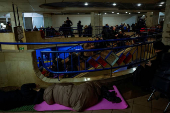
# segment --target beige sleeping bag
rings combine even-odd
[[[45,90],[44,95],[44,99],[46,102],[46,103],[50,105],[55,103],[60,104],[65,106],[70,107],[77,111],[82,111],[98,103],[100,98],[101,92],[101,87],[99,83],[97,82],[88,82],[79,85],[67,84],[55,84],[51,86],[46,89]]]

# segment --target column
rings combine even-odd
[[[44,28],[51,27],[52,25],[52,15],[48,14],[43,14],[44,18]]]
[[[17,26],[19,26],[19,22],[20,22],[20,26],[22,26],[23,30],[24,39],[23,37],[22,42],[26,42],[25,30],[24,29],[23,17],[22,12],[18,12],[18,14],[17,16],[17,13],[15,13]],[[12,31],[14,32],[14,27],[16,27],[15,23],[14,16],[13,12],[10,12],[11,23],[12,27]],[[19,47],[24,47],[24,50],[27,50],[27,45],[19,45]],[[19,14],[19,19],[18,21],[18,16]],[[14,36],[15,36],[15,35],[14,34]]]
[[[147,12],[146,26],[149,27],[153,27],[158,24],[159,14],[159,12]]]
[[[165,16],[163,29],[163,33],[162,38],[163,36],[162,42],[166,45],[170,45],[170,9],[169,11],[170,7],[170,0],[166,0],[166,3]]]
[[[96,36],[95,35],[95,13],[93,12],[91,12],[91,21],[92,33],[92,37]]]
[[[103,26],[103,14],[102,14],[91,12],[91,25],[93,30],[92,33],[92,37],[93,37],[101,33],[103,31],[101,29],[103,28],[97,26]]]

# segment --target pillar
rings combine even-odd
[[[146,26],[149,27],[153,27],[157,25],[158,23],[159,16],[159,12],[147,12]]]
[[[95,35],[95,13],[93,12],[91,12],[91,21],[92,33],[92,37],[96,36]]]
[[[20,26],[22,26],[23,30],[24,39],[23,37],[22,41],[25,42],[26,42],[25,30],[24,29],[23,17],[22,12],[18,12],[18,14],[17,16],[17,13],[15,13],[17,26],[19,26],[19,22],[20,22]],[[10,12],[10,15],[12,28],[13,34],[14,32],[14,27],[16,27],[15,23],[14,16],[13,12]],[[24,50],[27,50],[27,45],[19,45],[19,47],[24,47]],[[18,16],[19,14],[19,19],[18,21]],[[15,36],[15,35],[14,34],[14,36]]]
[[[166,3],[165,16],[163,29],[163,33],[162,38],[163,36],[162,41],[165,45],[170,45],[170,9],[169,11],[170,7],[170,0],[166,0]]]
[[[101,33],[102,32],[102,28],[97,26],[103,26],[103,14],[102,14],[91,12],[91,25],[93,30],[92,33],[92,37],[93,37]]]
[[[48,14],[43,14],[44,18],[44,28],[51,27],[52,25],[52,15]]]

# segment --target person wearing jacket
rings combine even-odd
[[[37,85],[34,83],[28,83],[30,84],[25,84],[21,86],[21,90],[18,90],[6,92],[0,91],[0,110],[9,110],[14,108],[19,107],[26,105],[33,105],[41,103],[43,101],[43,97],[44,89],[40,89],[34,90],[34,88],[39,88],[39,85]]]
[[[81,25],[81,21],[80,20],[77,24],[78,34],[79,32],[79,37],[83,36],[82,35],[82,29],[83,25]]]
[[[150,87],[152,83],[152,81],[156,72],[156,70],[158,70],[160,63],[161,65],[162,58],[165,53],[167,53],[170,48],[169,46],[165,46],[161,41],[157,41],[157,43],[156,41],[153,45],[154,50],[155,48],[155,52],[157,55],[155,60],[151,60],[147,62],[149,63],[146,63],[145,68],[145,75],[143,76],[144,80],[145,78],[144,87]]]

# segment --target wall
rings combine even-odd
[[[70,16],[66,15],[52,15],[52,23],[53,27],[58,27],[62,26],[62,25],[64,22],[64,20],[65,22],[68,16],[69,18],[73,23],[73,26],[71,27],[77,27],[77,24],[80,19],[82,26],[83,24],[83,28],[85,25],[90,25],[91,21],[91,16],[89,15],[68,15]]]
[[[14,33],[0,33],[0,42],[15,42],[15,40]],[[15,45],[2,45],[2,50],[17,50],[17,46]]]
[[[15,86],[21,86],[22,84],[29,83],[34,83],[38,84],[43,87],[45,87],[51,84],[44,82],[40,79],[38,77],[39,73],[41,76],[41,73],[38,68],[36,62],[35,58],[36,56],[35,52],[29,51],[25,51],[21,52],[17,51],[6,51],[4,52],[0,52],[0,87]]]
[[[53,27],[58,27],[62,26],[62,25],[67,18],[68,16],[73,23],[73,26],[71,27],[77,27],[77,24],[80,19],[81,21],[83,26],[88,25],[91,23],[91,15],[68,15],[70,16],[64,15],[52,15],[52,23]],[[137,15],[120,15],[114,14],[112,15],[103,15],[103,25],[108,24],[111,26],[114,26],[118,24],[125,23],[130,24],[131,26],[131,24],[136,22],[137,20]]]
[[[130,25],[130,27],[132,23],[136,23],[137,21],[137,15],[119,15],[115,14],[113,15],[103,15],[103,24],[106,25],[104,24],[109,24],[111,26],[120,25],[121,23],[125,23]]]

